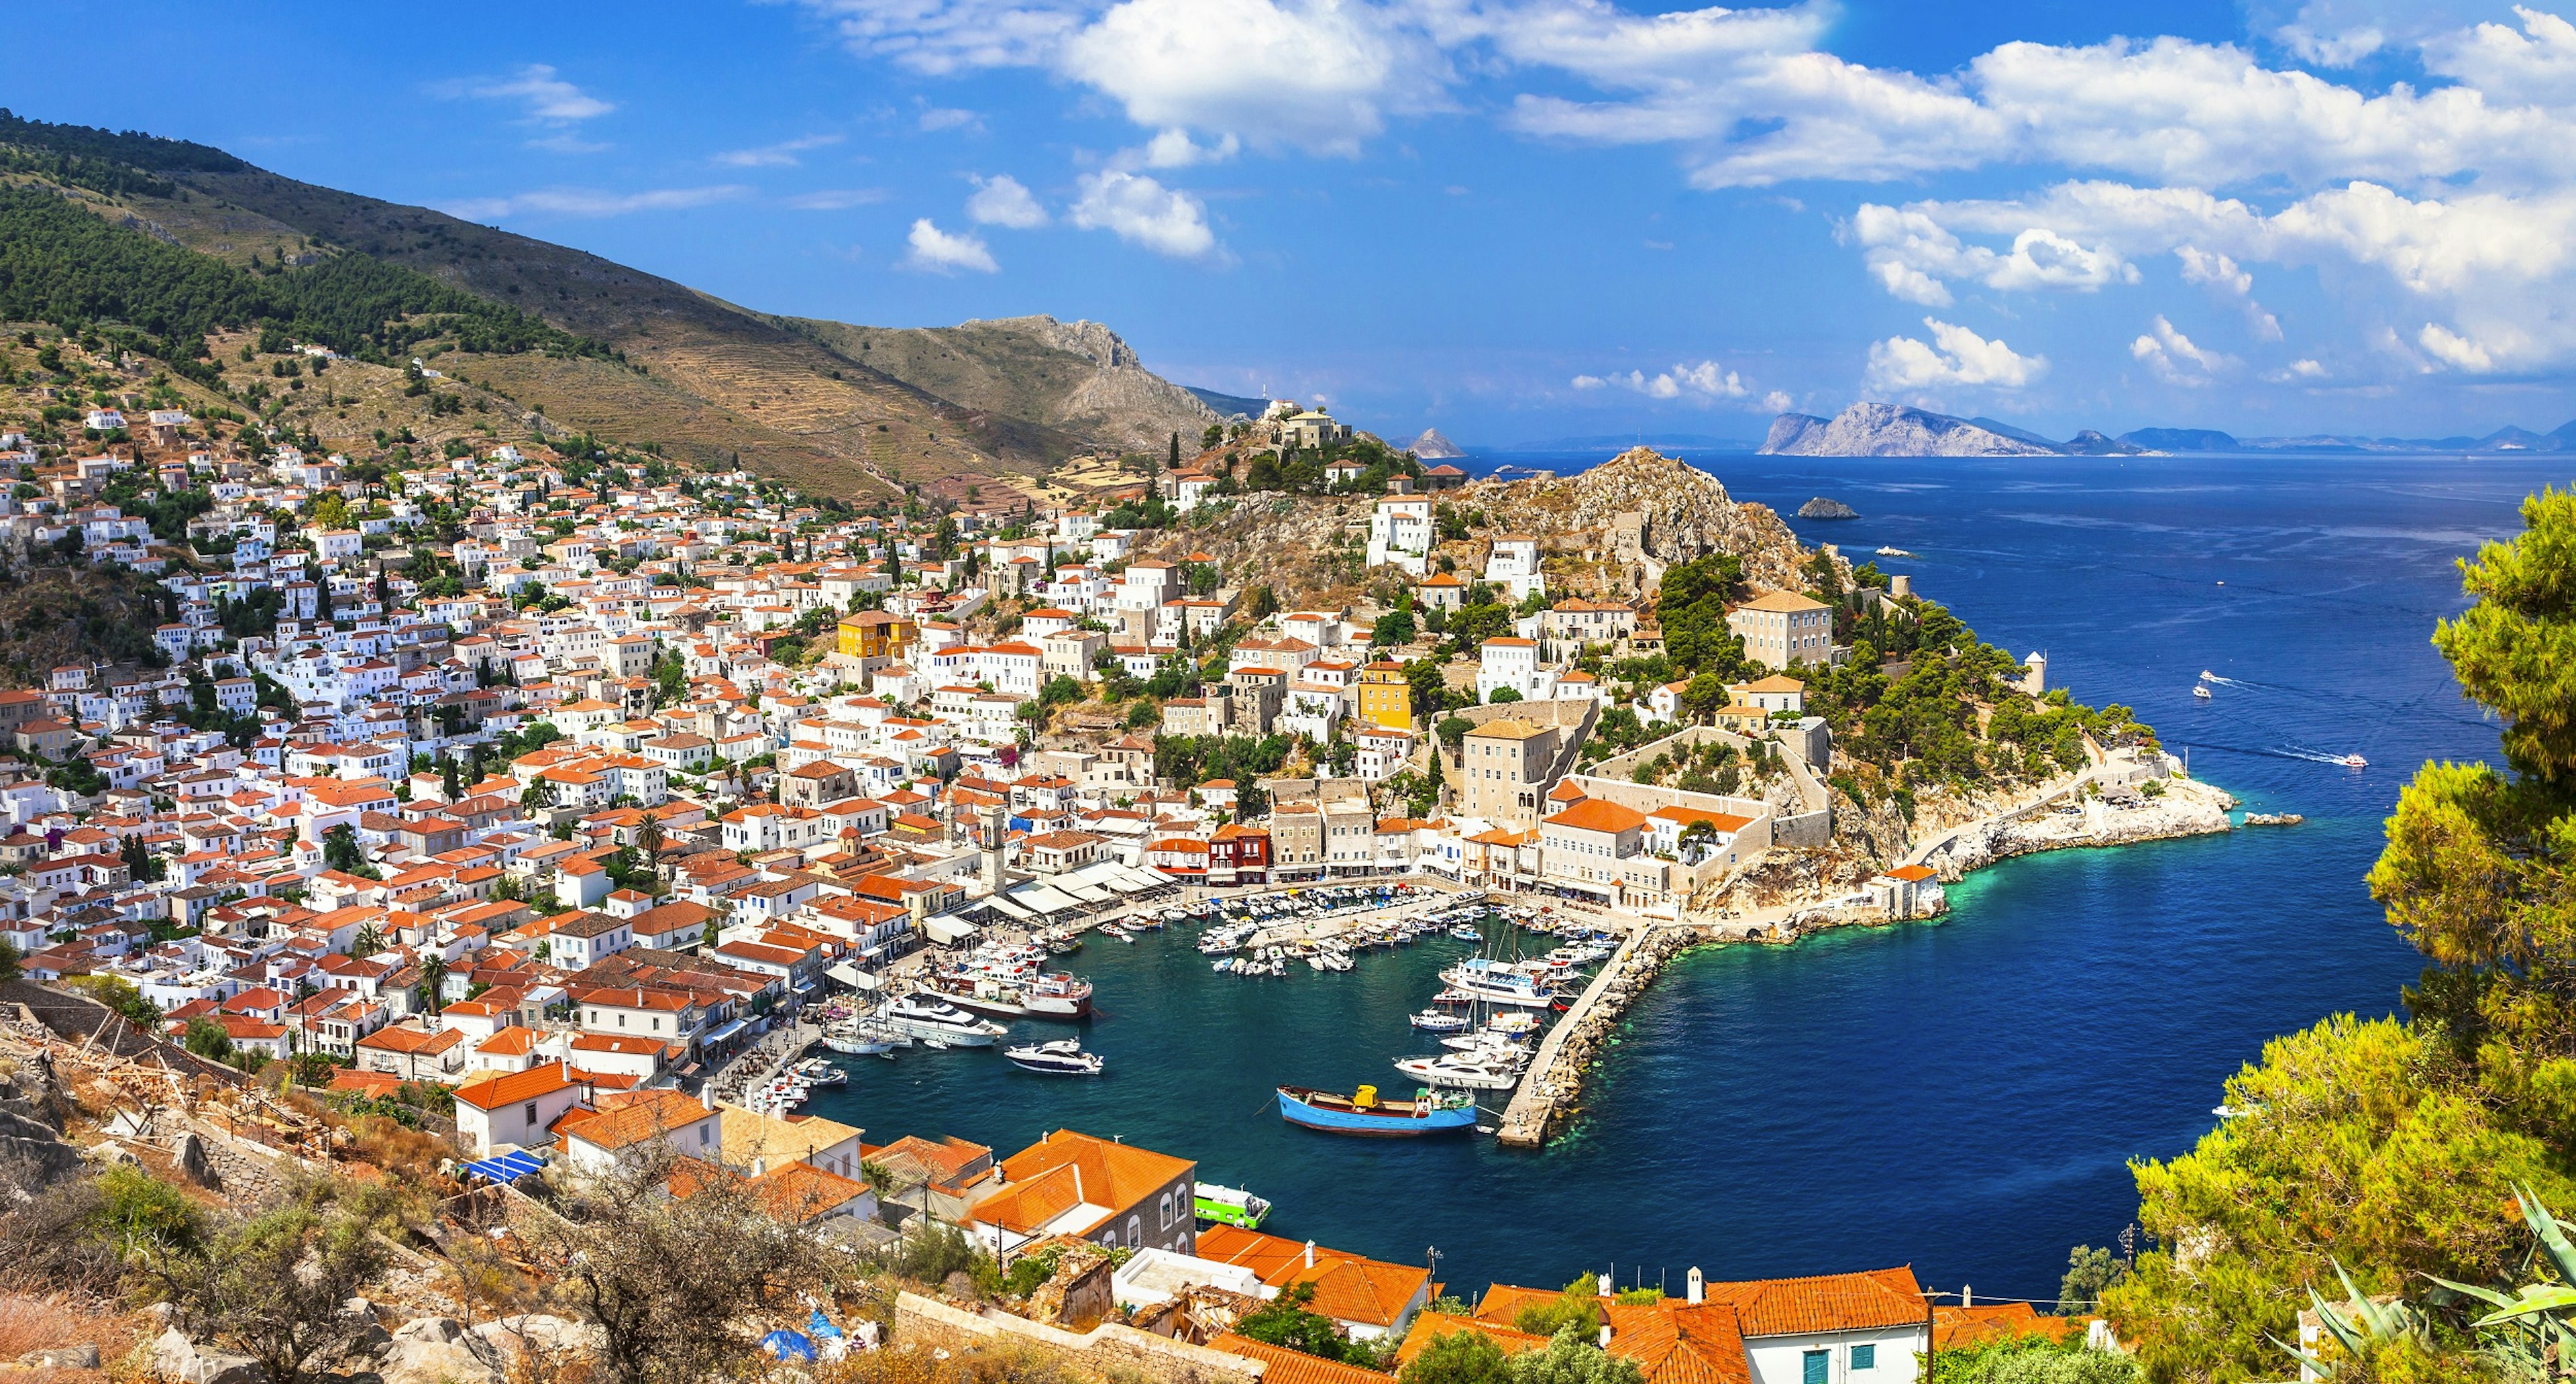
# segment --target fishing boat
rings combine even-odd
[[[1473,925],[1462,923],[1448,929],[1447,935],[1453,939],[1471,943],[1481,943],[1483,939],[1481,934]]]
[[[1101,1075],[1106,1063],[1099,1055],[1082,1051],[1079,1040],[1068,1038],[1049,1042],[1016,1046],[1003,1049],[1003,1056],[1017,1067],[1042,1074],[1090,1076]]]
[[[1244,1190],[1205,1182],[1195,1182],[1194,1187],[1195,1214],[1200,1220],[1231,1225],[1247,1230],[1257,1230],[1272,1206],[1272,1202]]]
[[[2197,684],[2193,689],[2192,695],[2197,699],[2204,700],[2210,700],[2213,695],[2206,684]]]
[[[846,1084],[849,1078],[846,1072],[822,1058],[811,1058],[794,1065],[790,1070],[799,1079],[811,1086],[837,1086]]]
[[[1370,1137],[1414,1137],[1473,1128],[1477,1113],[1472,1095],[1420,1089],[1411,1100],[1382,1100],[1375,1086],[1363,1085],[1347,1096],[1308,1088],[1278,1087],[1276,1092],[1282,1117],[1290,1123],[1325,1132]]]
[[[1429,1008],[1409,1016],[1408,1021],[1414,1029],[1435,1033],[1449,1033],[1462,1031],[1470,1027],[1472,1021],[1467,1016],[1443,1012],[1436,1008]]]
[[[894,998],[876,1017],[889,1029],[919,1040],[929,1046],[991,1046],[1008,1031],[1002,1024],[980,1019],[934,995],[917,992]]]

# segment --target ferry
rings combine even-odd
[[[1272,1202],[1244,1190],[1198,1181],[1194,1186],[1195,1214],[1200,1220],[1234,1226],[1247,1230],[1257,1230],[1272,1207]]]
[[[1472,1095],[1419,1089],[1412,1100],[1381,1100],[1376,1086],[1362,1085],[1348,1096],[1305,1088],[1281,1087],[1275,1089],[1283,1118],[1293,1124],[1325,1132],[1368,1137],[1414,1137],[1473,1128],[1478,1114]]]

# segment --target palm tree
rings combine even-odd
[[[362,958],[372,956],[384,949],[384,936],[380,928],[373,922],[362,926],[353,938],[351,955]]]
[[[448,967],[443,954],[433,951],[424,955],[420,962],[421,986],[423,997],[423,1008],[434,1018],[443,1007],[443,983]]]

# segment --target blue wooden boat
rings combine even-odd
[[[1304,1088],[1278,1087],[1277,1096],[1283,1118],[1291,1123],[1329,1133],[1369,1137],[1414,1137],[1473,1128],[1478,1112],[1471,1094],[1421,1088],[1410,1100],[1382,1100],[1374,1086],[1363,1086],[1348,1095]]]

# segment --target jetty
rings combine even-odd
[[[1608,963],[1596,974],[1560,1021],[1549,1028],[1497,1125],[1497,1141],[1507,1147],[1538,1148],[1575,1112],[1583,1074],[1630,1004],[1645,991],[1672,956],[1689,947],[1718,939],[1715,931],[1700,925],[1636,921],[1626,924],[1628,933]]]

